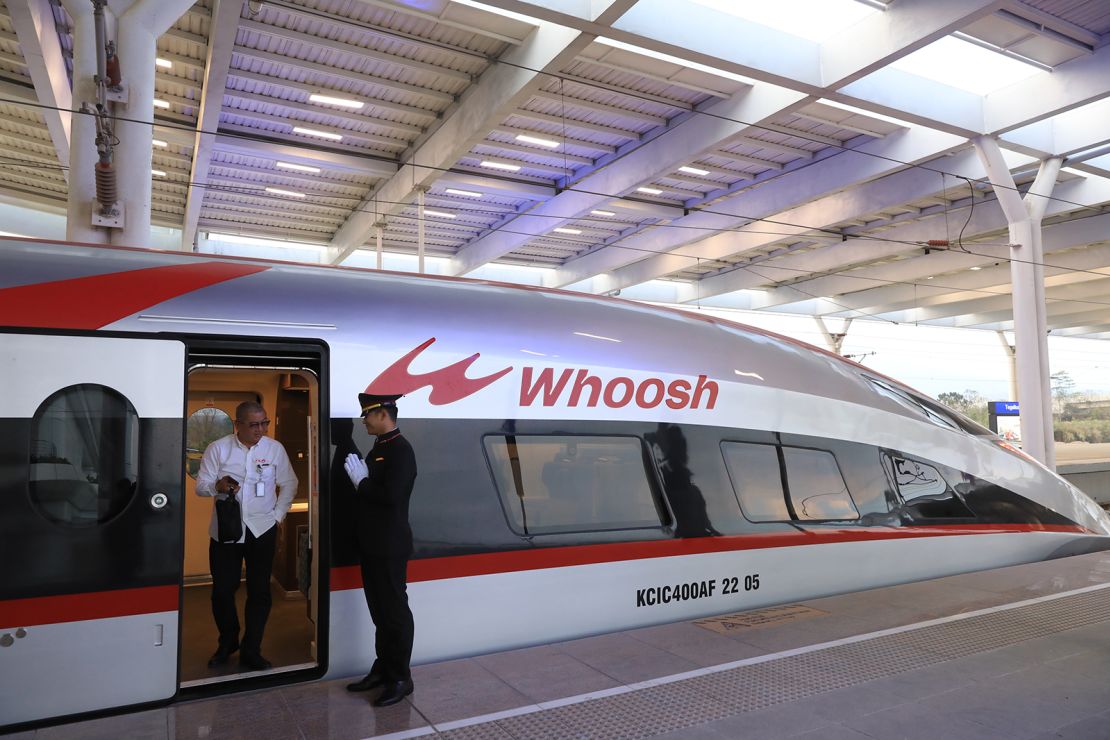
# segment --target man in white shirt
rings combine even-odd
[[[213,580],[212,611],[219,633],[219,645],[207,665],[214,668],[227,662],[230,655],[240,649],[240,665],[249,670],[265,670],[273,667],[261,654],[262,636],[271,607],[270,578],[276,543],[276,524],[283,520],[296,494],[298,482],[283,446],[266,435],[270,422],[263,407],[256,402],[243,402],[237,407],[233,433],[211,443],[204,452],[196,481],[196,493],[201,496],[234,496],[239,502],[242,521],[242,535],[237,542],[219,542],[216,510],[214,506],[210,526],[209,561]],[[245,608],[246,627],[241,642],[239,636],[240,625],[234,600],[244,559],[246,563],[247,598]]]

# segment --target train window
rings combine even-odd
[[[934,466],[885,452],[882,456],[883,465],[894,482],[904,503],[901,507],[901,513],[911,522],[926,520],[973,517],[972,512],[947,482],[941,472]]]
[[[722,448],[727,468],[743,514],[749,521],[782,521],[791,519],[784,496],[777,448],[773,445],[730,442],[722,442]]]
[[[665,517],[653,490],[645,463],[646,457],[642,440],[634,437],[492,435],[484,438],[487,456],[513,529],[521,534],[528,535],[637,528],[661,527]]]
[[[925,400],[881,380],[865,375],[864,378],[881,394],[918,413],[936,425],[949,429],[961,430],[962,426],[953,417],[951,412],[941,411],[937,404],[924,402]]]
[[[211,407],[205,407],[197,410],[188,418],[186,429],[186,470],[191,477],[196,478],[204,451],[210,443],[233,432],[233,420],[224,410]]]
[[[859,518],[859,514],[850,496],[834,456],[827,451],[790,447],[782,447],[787,474],[788,490],[797,520],[852,520]]]
[[[72,526],[91,526],[108,521],[123,511],[132,498],[137,486],[139,457],[139,418],[132,404],[115,390],[101,385],[81,384],[58,391],[43,402],[32,420],[32,447],[30,451],[29,488],[31,498],[39,511],[52,522]]]

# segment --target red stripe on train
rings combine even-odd
[[[131,270],[0,289],[0,325],[28,327],[83,329],[97,329],[163,302],[195,290],[269,269],[265,266],[212,262],[164,266]]]
[[[1040,532],[1080,534],[1088,531],[1077,525],[1019,525],[982,524],[974,525],[822,530],[651,541],[537,549],[416,560],[409,562],[408,581],[414,582],[654,558],[806,545],[943,536]],[[179,609],[179,586],[149,587],[0,601],[0,629],[5,629],[172,611]],[[362,588],[359,565],[332,568],[330,572],[330,591]]]
[[[179,587],[175,585],[149,587],[0,601],[0,629],[12,629],[21,627],[127,616],[171,611],[176,612],[179,608]]]
[[[748,535],[740,535],[507,551],[503,552],[413,560],[408,567],[409,583],[473,576],[654,558],[794,546],[923,537],[1039,532],[1081,534],[1088,531],[1079,525],[976,524],[972,525],[815,530]],[[330,590],[337,591],[362,587],[360,568],[356,565],[332,568]]]

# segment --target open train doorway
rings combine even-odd
[[[305,679],[321,674],[326,660],[319,647],[326,643],[326,606],[320,604],[320,576],[321,530],[319,457],[320,420],[325,412],[322,391],[322,348],[293,350],[286,346],[246,346],[236,341],[226,345],[190,347],[186,394],[185,507],[180,653],[180,688],[190,689],[280,673],[306,672]],[[271,604],[261,645],[261,654],[273,667],[262,671],[243,665],[237,652],[221,665],[208,665],[220,642],[212,605],[213,580],[209,556],[209,531],[215,499],[197,495],[197,478],[206,448],[218,440],[234,433],[236,409],[243,401],[261,404],[269,423],[265,434],[283,445],[298,483],[296,494],[285,518],[275,525],[275,550],[269,581]],[[245,627],[246,583],[244,566],[235,598],[241,638]]]

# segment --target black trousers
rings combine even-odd
[[[407,558],[364,552],[361,558],[361,570],[366,600],[376,630],[375,641],[376,658],[371,671],[391,682],[411,679],[410,662],[414,636],[414,622],[407,598]]]
[[[210,539],[209,556],[210,568],[213,580],[212,599],[212,612],[219,634],[220,646],[230,650],[240,646],[242,654],[259,655],[264,630],[272,604],[270,581],[276,543],[277,525],[256,538],[248,527],[244,543],[220,543]],[[235,601],[244,559],[246,563],[247,598],[245,608],[246,627],[241,642],[239,636],[240,626]]]

